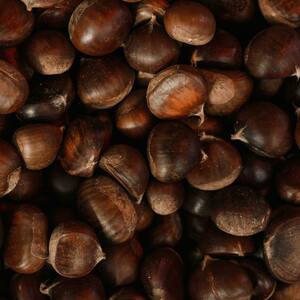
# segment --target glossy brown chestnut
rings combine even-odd
[[[77,7],[70,18],[69,27],[69,33],[71,41],[78,50],[86,54],[93,56],[99,56],[111,53],[119,47],[120,47],[127,37],[131,28],[132,22],[132,17],[129,9],[125,3],[119,0],[83,0]]]
[[[279,91],[282,86],[283,82],[283,80],[282,78],[278,78],[276,79],[259,79],[255,86],[254,95],[258,100],[263,99],[270,99],[276,95]]]
[[[140,204],[136,204],[135,207],[136,212],[137,216],[137,220],[136,231],[142,231],[146,229],[150,226],[152,222],[154,217],[154,213],[152,209],[151,209],[146,201],[142,201]]]
[[[212,214],[212,219],[218,228],[227,233],[238,236],[250,236],[262,231],[267,227],[271,212],[270,206],[263,197],[254,190],[245,186],[232,186],[220,191],[219,190]]]
[[[110,300],[146,300],[146,296],[137,290],[131,287],[126,287],[124,288],[123,288],[119,291],[113,294],[109,299]]]
[[[141,153],[135,148],[131,146],[124,144],[118,144],[110,147],[101,157],[99,163],[100,168],[104,170],[119,182],[137,202],[137,204],[141,202],[147,187],[149,178],[149,172],[148,167],[146,161]]]
[[[254,77],[261,78],[268,78],[272,79],[288,77],[297,73],[300,62],[300,40],[298,34],[294,29],[284,25],[276,25],[269,27],[256,35],[250,42],[245,52],[245,64],[249,71]]]
[[[61,74],[69,70],[71,67],[75,58],[75,52],[73,47],[69,41],[65,38],[63,34],[57,31],[46,30],[44,31],[39,31],[33,34],[26,43],[25,50],[25,54],[28,62],[33,69],[37,72],[44,75],[52,75]]]
[[[145,259],[142,265],[141,270],[141,280],[148,297],[154,300],[164,299],[165,300],[184,300],[183,291],[183,280],[182,276],[183,270],[183,264],[181,258],[177,252],[170,248],[160,248],[149,254]]]
[[[197,46],[206,44],[211,41],[215,33],[216,29],[216,23],[215,19],[213,15],[206,7],[201,4],[194,1],[186,0],[188,1],[177,1],[172,4],[167,10],[164,16],[164,25],[167,32],[172,38],[181,42],[188,44]]]
[[[30,34],[33,29],[34,21],[34,17],[32,13],[27,11],[24,4],[17,0],[5,1],[7,0],[0,0],[0,21],[1,25],[0,32],[0,46],[10,46],[18,44],[24,40]]]
[[[134,206],[125,190],[113,179],[106,176],[101,176],[94,178],[85,180],[81,185],[79,190],[77,203],[79,211],[87,221],[101,231],[108,240],[116,244],[124,242],[132,238],[137,224],[137,217]]]
[[[26,6],[28,11],[30,11],[34,8],[46,8],[54,6],[59,3],[65,1],[63,0],[21,0]]]
[[[229,299],[233,300],[250,299],[253,291],[253,286],[250,278],[246,271],[242,267],[235,263],[228,261],[216,260],[209,257],[205,257],[201,264],[200,264],[190,276],[189,281],[189,290],[190,300],[222,299]]]
[[[121,57],[117,57],[116,55],[110,55],[95,59],[90,58],[81,60],[77,81],[78,81],[78,94],[82,102],[89,107],[97,109],[102,109],[109,108],[117,104],[127,96],[133,87],[135,76],[134,72]]]
[[[104,247],[104,250],[106,254],[106,259],[99,264],[98,270],[101,275],[110,286],[116,287],[130,284],[136,281],[138,278],[140,261],[143,255],[143,250],[140,244],[136,238],[121,244]]]
[[[21,158],[14,147],[10,144],[4,140],[0,139],[0,198],[7,194],[11,192],[17,185],[20,179],[21,175],[21,167],[22,163]]]
[[[18,149],[25,163],[27,169],[32,170],[40,170],[45,168],[52,164],[55,159],[59,149],[62,140],[63,132],[63,128],[55,125],[49,124],[29,124],[31,125],[26,125],[17,129],[13,137],[14,143]]]
[[[115,113],[115,124],[117,129],[123,134],[129,137],[134,139],[143,137],[147,135],[152,128],[154,124],[154,117],[149,110],[147,106],[146,99],[146,91],[139,89],[131,92],[119,105]]]
[[[195,115],[201,117],[203,114],[203,105],[207,98],[207,93],[206,84],[200,72],[191,66],[183,65],[176,65],[163,70],[150,81],[147,91],[147,103],[150,110],[155,116],[161,119],[177,119]],[[181,100],[185,98],[185,102]]]
[[[276,290],[271,299],[274,300],[280,300],[293,299],[297,300],[300,294],[300,283],[298,282],[297,282],[293,284],[278,284]]]
[[[0,59],[0,87],[1,91],[0,100],[0,114],[8,114],[12,113],[16,111],[23,106],[28,97],[29,89],[28,84],[24,76],[12,65]]]
[[[51,300],[71,300],[69,299],[76,300],[105,300],[104,289],[101,280],[97,277],[91,274],[84,277],[72,279],[66,278],[58,278],[54,283],[49,286],[45,284],[41,284],[41,292],[49,296]]]
[[[211,41],[205,45],[196,47],[192,52],[190,62],[191,60],[192,65],[213,67],[220,68],[239,68],[242,62],[242,49],[239,40],[235,36],[228,32],[223,30],[217,30],[216,33]]]
[[[100,124],[96,118],[88,117],[84,117],[75,119],[71,122],[66,132],[59,157],[60,162],[65,171],[69,174],[74,176],[89,177],[93,175],[94,171],[97,166],[104,142],[104,133]]]
[[[168,215],[173,213],[177,211],[182,205],[184,201],[185,197],[185,192],[183,184],[181,182],[167,183],[161,182],[155,179],[152,179],[149,184],[147,190],[146,196],[149,204],[152,209],[156,214],[163,215]]]
[[[49,256],[48,261],[57,273],[63,277],[74,278],[82,277],[90,273],[95,266],[102,260],[105,259],[105,255],[102,250],[97,237],[93,229],[86,224],[78,221],[69,221],[71,222],[62,223],[54,229],[51,235],[49,243]]]
[[[252,102],[245,106],[238,112],[234,126],[235,133],[231,136],[233,140],[238,140],[244,143],[254,152],[260,155],[268,157],[275,157],[273,158],[284,156],[291,148],[293,141],[293,137],[291,131],[291,123],[288,114],[280,108],[270,102],[265,102],[261,101],[259,102]]]
[[[103,151],[107,150],[110,145],[112,139],[113,131],[113,125],[114,125],[108,112],[106,111],[101,111],[96,115],[96,119],[99,123],[102,128],[103,134],[104,136]]]
[[[245,72],[241,71],[231,71],[209,70],[200,70],[207,83],[208,93],[208,98],[205,104],[205,110],[208,114],[212,115],[219,116],[229,115],[234,113],[239,110],[244,103],[248,100],[252,92],[253,86],[253,81]]]
[[[200,155],[199,146],[199,142],[196,134],[187,126],[178,122],[171,121],[160,123],[153,128],[148,138],[147,154],[152,175],[158,180],[162,182],[171,182],[180,181],[197,163]]]
[[[16,209],[12,215],[11,220],[11,224],[8,233],[4,251],[4,262],[6,266],[18,273],[25,274],[31,274],[40,270],[46,262],[47,256],[47,219],[43,212],[38,208],[34,206],[26,204],[23,204]]]
[[[272,221],[270,225],[267,229],[264,241],[264,260],[272,274],[281,281],[288,283],[294,283],[300,280],[300,267],[298,259],[299,253],[300,218],[300,212],[299,208],[291,207],[290,208],[277,215]]]
[[[222,139],[211,136],[204,135],[204,136],[200,138],[202,159],[198,162],[194,168],[187,173],[186,178],[189,183],[194,187],[203,190],[218,190],[230,185],[237,179],[242,169],[242,162],[240,154],[233,145]]]

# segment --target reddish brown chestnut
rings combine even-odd
[[[130,287],[125,287],[127,288],[123,288],[119,291],[113,294],[109,299],[110,300],[146,300],[146,298],[144,294],[135,289]]]
[[[76,8],[71,17],[69,24],[69,33],[71,41],[78,50],[86,54],[93,56],[99,56],[111,53],[119,47],[125,40],[131,28],[132,22],[132,17],[129,9],[125,3],[119,0],[84,0]]]
[[[136,212],[138,221],[137,219],[136,231],[142,231],[149,227],[150,226],[152,222],[154,217],[154,213],[146,201],[142,201],[140,204],[136,204],[135,207]]]
[[[15,272],[25,274],[31,274],[36,272],[44,266],[47,258],[47,219],[43,212],[35,206],[25,204],[18,207],[14,212],[11,219],[11,223],[8,234],[4,252],[4,261],[6,266],[14,270]]]
[[[298,282],[297,282],[293,284],[278,284],[275,292],[271,299],[274,300],[279,300],[294,299],[296,300],[298,296],[300,293],[300,283]]]
[[[79,191],[77,204],[80,212],[86,220],[102,232],[107,239],[116,244],[124,242],[132,238],[137,224],[137,217],[134,206],[125,190],[112,178],[105,176],[101,176],[94,178],[85,180],[81,185]]]
[[[30,11],[34,8],[46,8],[54,6],[59,3],[65,1],[63,0],[21,0],[26,6],[28,11]]]

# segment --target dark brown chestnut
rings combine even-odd
[[[139,291],[131,287],[125,287],[113,294],[108,300],[146,300],[146,298],[144,294],[143,294]]]
[[[269,27],[256,35],[250,42],[245,52],[245,63],[249,71],[254,77],[261,78],[269,78],[271,79],[282,78],[298,74],[298,67],[300,64],[300,43],[299,34],[294,29],[284,25],[275,25],[270,27]]]
[[[300,293],[300,283],[298,282],[291,284],[278,284],[276,290],[271,299],[274,300],[279,300],[294,299],[296,300],[298,296]]]
[[[24,76],[12,65],[0,59],[0,87],[1,91],[0,100],[0,114],[8,114],[12,113],[16,111],[23,106],[27,98],[29,93],[29,89],[28,84]]]
[[[90,58],[81,60],[78,76],[78,94],[82,102],[89,107],[97,109],[103,109],[112,107],[122,101],[129,93],[133,87],[135,76],[134,72],[121,57],[114,55],[107,56],[95,59]]]
[[[102,260],[105,259],[105,255],[102,250],[97,237],[93,229],[86,224],[78,221],[72,221],[59,224],[52,232],[49,243],[49,256],[48,261],[57,273],[63,277],[74,278],[82,277],[90,273],[95,266]]]
[[[16,209],[12,215],[11,220],[11,224],[8,233],[4,251],[4,262],[6,266],[18,273],[25,274],[31,274],[40,270],[46,262],[47,256],[47,223],[47,219],[43,212],[38,208],[34,206],[26,204],[23,204]]]
[[[101,231],[108,240],[116,244],[124,242],[133,237],[137,222],[137,217],[134,206],[125,190],[112,178],[105,176],[101,176],[94,178],[85,180],[81,185],[79,190],[77,203],[79,211],[87,221]]]
[[[94,171],[97,166],[104,142],[104,133],[100,123],[96,118],[88,117],[84,117],[75,119],[71,122],[66,132],[59,157],[60,162],[65,171],[69,174],[74,176],[89,177],[93,175]]]
[[[34,23],[34,17],[32,13],[27,11],[24,4],[17,0],[12,0],[8,2],[5,0],[0,0],[0,21],[1,25],[0,32],[0,46],[10,46],[18,44],[24,40],[30,34],[33,29]]]
[[[125,3],[119,0],[83,0],[74,11],[70,19],[69,26],[69,33],[71,41],[78,50],[86,54],[93,56],[99,56],[111,53],[119,47],[120,47],[127,37],[131,28],[132,22],[132,17],[129,9]]]
[[[103,150],[104,151],[108,149],[112,140],[113,130],[114,129],[113,126],[114,125],[108,112],[106,111],[101,111],[96,115],[96,119],[99,123],[102,128],[104,137]]]
[[[211,136],[204,135],[201,139],[200,137],[202,158],[193,169],[188,172],[186,176],[187,181],[194,187],[203,190],[218,190],[230,185],[237,179],[242,169],[242,162],[240,154],[233,145],[222,139]]]
[[[293,138],[291,130],[291,122],[288,114],[277,106],[270,102],[258,101],[260,102],[252,102],[243,107],[237,114],[234,129],[235,133],[231,136],[233,140],[238,140],[244,143],[254,152],[262,156],[278,158],[284,156],[290,149],[293,142]]]
[[[110,147],[101,157],[99,163],[100,168],[107,172],[119,182],[128,192],[132,197],[136,199],[137,203],[141,202],[147,187],[149,178],[149,172],[148,167],[146,161],[141,153],[135,148],[131,146],[124,144],[118,144]]]
[[[205,257],[201,264],[193,272],[190,276],[189,281],[189,290],[190,300],[220,299],[229,299],[233,300],[250,299],[253,291],[253,286],[250,278],[246,271],[242,267],[237,264],[232,262],[213,259],[209,257]],[[227,275],[230,274],[230,277]]]
[[[33,34],[26,43],[25,50],[25,54],[28,62],[33,69],[37,72],[44,75],[52,75],[61,74],[69,70],[73,63],[75,56],[75,52],[73,47],[71,43],[65,38],[63,34],[57,31],[46,30],[44,31],[39,31]]]
[[[134,139],[143,137],[147,135],[152,128],[154,124],[154,117],[149,110],[147,106],[146,99],[146,90],[135,90],[130,93],[119,105],[115,113],[115,120],[116,128],[123,134],[129,137]]]
[[[212,212],[212,219],[218,228],[227,233],[238,236],[250,236],[262,231],[267,227],[270,218],[271,210],[269,205],[264,198],[254,190],[245,186],[232,186],[218,192],[218,193],[214,208]]]
[[[46,8],[51,7],[59,3],[65,1],[63,0],[21,0],[26,6],[28,11],[30,11],[34,8]]]
[[[211,41],[215,33],[216,29],[216,22],[214,17],[212,13],[206,7],[201,4],[194,1],[187,0],[185,1],[177,1],[170,5],[166,12],[164,16],[164,25],[167,32],[172,38],[179,41],[187,44],[199,46],[200,45],[204,45]]]
[[[146,201],[142,201],[141,203],[137,204],[135,204],[135,208],[137,216],[137,220],[136,231],[142,231],[148,228],[152,223],[154,217],[154,213],[152,209],[151,209]]]
[[[116,287],[130,284],[136,281],[138,278],[140,261],[143,255],[143,250],[140,244],[136,238],[121,244],[104,247],[104,250],[106,254],[106,259],[98,265],[98,269],[99,273],[104,280],[111,286]]]
[[[168,215],[173,213],[177,211],[182,205],[184,201],[185,197],[185,192],[183,184],[180,182],[172,182],[168,183],[159,181],[155,179],[152,179],[149,184],[147,190],[146,196],[149,204],[152,209],[156,214],[163,215]]]
[[[164,299],[165,300],[184,300],[183,281],[182,275],[183,271],[183,264],[181,258],[177,252],[170,248],[161,248],[154,251],[147,256],[144,261],[141,268],[141,280],[148,297],[154,300]]]
[[[256,85],[254,91],[254,95],[258,100],[261,99],[270,99],[276,95],[279,91],[282,86],[283,82],[283,79],[281,78],[277,78],[275,79],[259,79],[256,83]]]
[[[160,123],[153,128],[148,138],[147,154],[152,175],[161,182],[172,182],[179,181],[184,178],[187,173],[195,166],[198,161],[200,154],[198,137],[188,126],[178,122],[171,121]]]
[[[14,142],[20,153],[25,163],[26,167],[30,170],[40,170],[45,168],[52,164],[55,159],[59,149],[62,140],[63,132],[63,127],[59,127],[55,125],[49,124],[29,124],[31,125],[26,125],[17,129],[15,133],[13,138]]]
[[[17,185],[20,179],[21,175],[21,167],[22,163],[21,158],[14,147],[10,144],[4,140],[0,139],[0,198],[7,194],[11,192]]]
[[[41,284],[41,292],[49,296],[51,300],[83,300],[81,299],[88,300],[105,300],[104,289],[101,280],[94,275],[90,274],[81,278],[75,278],[71,279],[67,278],[58,278],[54,283],[49,285],[45,284]]]

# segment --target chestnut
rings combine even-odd
[[[21,158],[14,147],[10,144],[4,140],[0,139],[0,198],[7,194],[11,192],[17,185],[20,179],[21,175],[21,169],[22,163]]]
[[[278,284],[274,294],[273,293],[272,299],[275,300],[279,300],[294,299],[292,298],[297,299],[298,296],[300,292],[300,283],[298,282],[291,284]]]
[[[113,294],[108,300],[146,300],[146,296],[137,290],[131,287],[125,287]]]
[[[291,131],[291,122],[288,114],[280,108],[272,103],[268,102],[261,101],[257,102],[252,102],[243,107],[237,114],[234,126],[234,133],[231,138],[234,140],[238,140],[246,144],[251,150],[259,155],[274,158],[279,158],[285,155],[291,148],[293,141],[293,137]]]
[[[189,183],[194,187],[203,190],[208,190],[208,191],[221,189],[233,183],[238,177],[242,169],[242,163],[240,154],[233,145],[222,139],[211,136],[204,135],[204,136],[200,138],[202,158],[196,165],[196,166],[187,173],[186,178]]]
[[[245,64],[249,71],[254,77],[261,78],[267,78],[272,79],[288,77],[297,73],[297,69],[300,63],[300,40],[298,34],[294,29],[284,25],[275,25],[270,27],[269,27],[256,35],[250,42],[245,52]]]
[[[0,59],[0,87],[1,91],[0,100],[0,114],[8,114],[12,113],[16,111],[23,106],[27,98],[29,93],[29,89],[28,84],[24,76],[12,65]]]
[[[141,138],[147,135],[152,128],[154,124],[154,117],[149,110],[147,106],[146,99],[146,91],[141,89],[131,92],[119,105],[116,110],[115,115],[115,124],[117,129],[123,134],[132,139]]]
[[[29,124],[31,125],[26,125],[17,129],[13,137],[14,143],[18,149],[26,165],[27,169],[32,170],[40,170],[45,168],[52,164],[55,159],[59,149],[62,139],[63,132],[63,128],[55,125],[49,124]]]
[[[65,38],[63,34],[57,31],[46,30],[44,31],[39,31],[33,34],[26,43],[25,50],[25,54],[28,62],[33,69],[37,72],[44,75],[52,75],[61,74],[69,70],[71,67],[75,58],[75,52],[73,47],[69,41]]]
[[[24,204],[17,207],[13,213],[11,219],[11,224],[9,228],[3,256],[5,265],[18,273],[25,274],[31,274],[37,272],[45,265],[47,257],[47,219],[44,213],[37,207],[28,204]]]
[[[86,224],[78,221],[71,221],[69,222],[61,223],[52,232],[49,243],[49,256],[48,261],[49,263],[59,275],[69,278],[75,278],[82,277],[90,273],[95,266],[102,260],[105,259],[105,255],[102,250],[97,237],[93,229]]]
[[[207,97],[206,83],[198,70],[190,66],[184,65],[175,65],[158,73],[150,82],[147,91],[147,103],[150,110],[155,116],[161,119],[177,119],[192,116],[203,116],[203,105]],[[185,98],[185,102],[181,100]]]
[[[131,146],[124,144],[118,144],[110,147],[101,157],[99,163],[100,168],[104,170],[118,181],[139,204],[141,202],[147,187],[149,178],[149,172],[148,167],[146,161],[140,152],[135,148]]]
[[[158,180],[162,182],[172,182],[179,181],[184,178],[187,173],[195,166],[198,161],[200,155],[199,146],[199,142],[196,134],[187,126],[181,123],[173,121],[158,123],[152,130],[148,138],[147,152],[150,169],[153,176]]]
[[[164,299],[165,300],[184,300],[183,281],[182,275],[183,271],[183,264],[181,258],[177,252],[170,248],[160,248],[147,255],[141,267],[141,280],[148,297],[154,300]]]
[[[27,11],[25,5],[18,0],[12,0],[7,2],[6,0],[0,0],[0,21],[1,25],[0,34],[0,46],[12,46],[21,43],[24,39],[28,37],[33,29],[34,23],[34,17],[32,13]]]
[[[82,102],[89,107],[99,109],[111,108],[123,100],[129,93],[133,87],[135,76],[134,72],[126,63],[122,58],[115,55],[110,55],[94,59],[92,58],[82,59],[79,70],[77,81],[78,94]]]
[[[189,295],[191,300],[218,299],[229,299],[233,300],[250,299],[253,291],[253,287],[250,276],[247,274],[246,270],[237,264],[229,261],[214,259],[206,256],[202,262],[191,274],[189,280]],[[230,274],[230,277],[227,275]]]
[[[108,112],[106,111],[101,111],[97,113],[96,118],[96,119],[102,128],[104,139],[103,147],[103,151],[107,150],[112,140],[113,128],[113,124],[110,116]]]
[[[51,7],[57,4],[58,3],[65,1],[63,0],[21,0],[26,6],[28,11],[30,11],[34,8],[44,8]]]
[[[277,78],[275,79],[259,79],[256,83],[255,89],[254,92],[254,96],[258,99],[270,99],[276,95],[279,91],[281,88],[283,84],[283,78]]]
[[[64,170],[69,174],[74,176],[91,177],[98,163],[100,155],[104,142],[104,133],[100,124],[95,118],[89,117],[84,117],[75,119],[71,122],[66,132],[59,157],[60,162]]]
[[[143,231],[149,227],[152,223],[154,217],[154,213],[152,209],[151,209],[146,201],[142,201],[141,203],[137,204],[135,204],[135,208],[137,216],[137,220],[136,231]]]
[[[119,47],[120,47],[127,37],[131,28],[132,22],[132,17],[129,9],[125,3],[120,0],[84,0],[77,6],[72,15],[69,22],[69,33],[71,41],[78,50],[88,55],[95,56],[100,56],[111,53]]]
[[[138,279],[140,261],[143,254],[143,250],[140,244],[136,238],[121,244],[104,247],[104,250],[106,254],[106,259],[98,265],[98,269],[99,273],[104,280],[111,286],[116,287],[130,284],[134,282]]]
[[[85,219],[103,233],[106,238],[113,243],[117,244],[127,241],[133,237],[137,222],[137,217],[134,206],[125,190],[113,179],[107,176],[98,176],[98,177],[86,180],[80,185],[77,204],[79,211]]]
[[[239,185],[229,187],[218,192],[217,198],[212,213],[212,219],[218,228],[227,233],[238,236],[250,236],[262,231],[267,227],[270,218],[271,210],[269,205],[266,201],[263,196],[259,195],[255,190],[245,186],[237,186]]]
[[[206,7],[201,4],[194,1],[187,0],[185,1],[175,1],[166,11],[164,18],[164,25],[167,32],[172,38],[181,42],[188,44],[197,46],[206,44],[211,41],[215,33],[216,29],[216,22],[214,17],[212,13]]]
[[[156,214],[163,215],[168,215],[173,213],[177,211],[182,205],[184,201],[185,195],[184,185],[180,182],[173,182],[167,183],[161,182],[155,179],[152,179],[149,184],[147,190],[146,194],[149,205]]]

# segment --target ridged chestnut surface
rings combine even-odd
[[[81,185],[78,194],[78,199],[77,204],[79,211],[85,219],[103,233],[104,236],[110,241],[117,244],[127,241],[133,236],[137,223],[137,217],[134,206],[125,190],[113,179],[107,176],[99,176],[95,178],[85,180]]]

